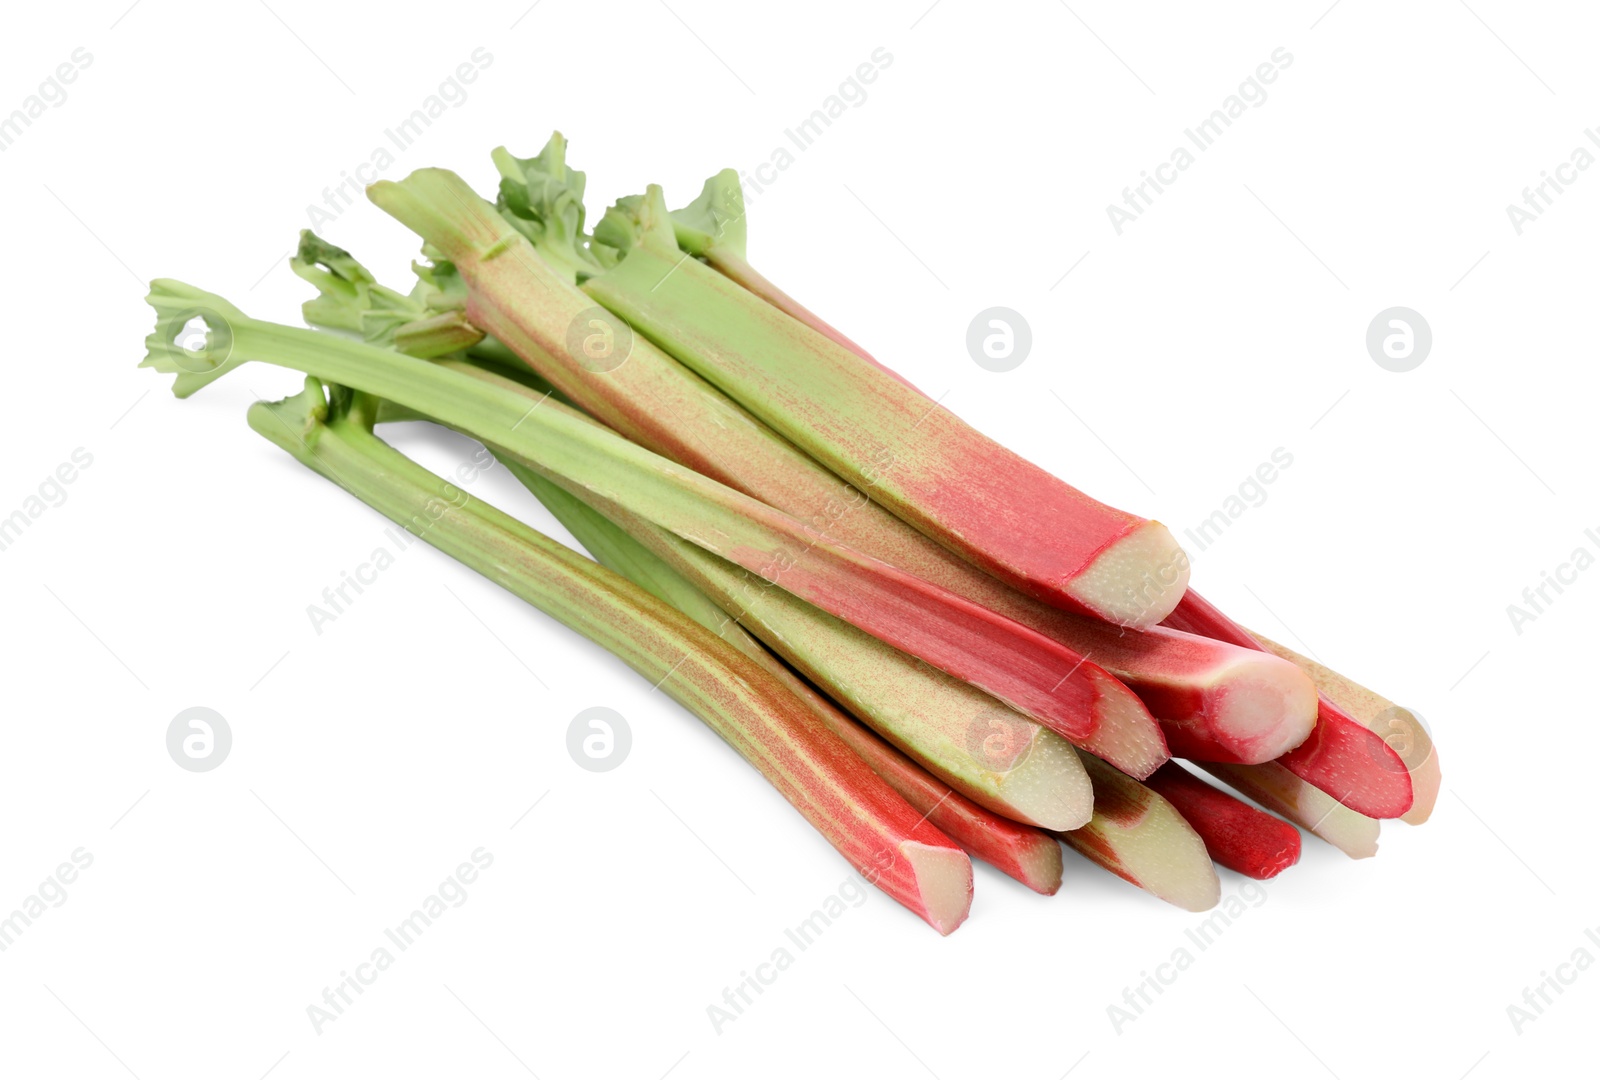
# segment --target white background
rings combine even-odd
[[[804,3],[333,4],[122,0],[14,12],[0,49],[0,114],[17,106],[79,46],[93,56],[67,94],[0,154],[9,346],[0,517],[15,511],[80,446],[94,460],[0,558],[7,703],[0,771],[0,913],[11,910],[81,846],[94,862],[0,957],[0,1071],[78,1077],[564,1077],[1249,1075],[1478,1078],[1589,1073],[1600,973],[1586,972],[1519,1035],[1506,1009],[1600,928],[1592,810],[1594,628],[1600,571],[1587,571],[1519,634],[1505,608],[1593,539],[1594,261],[1600,170],[1587,172],[1518,236],[1505,211],[1599,126],[1593,13],[1578,4],[1304,4]],[[251,314],[293,322],[308,291],[284,263],[308,210],[481,45],[494,61],[384,176],[444,164],[489,190],[494,144],[529,155],[559,126],[589,177],[592,210],[653,180],[681,205],[717,167],[754,168],[878,46],[894,57],[867,94],[750,205],[752,261],[958,413],[1097,496],[1185,529],[1199,524],[1278,446],[1294,463],[1196,564],[1195,583],[1242,620],[1320,657],[1426,716],[1442,751],[1446,789],[1427,827],[1386,826],[1377,858],[1355,863],[1318,842],[1136,1021],[1115,1031],[1106,1010],[1200,923],[1069,855],[1064,889],[1047,900],[980,866],[971,921],[945,940],[877,893],[841,919],[719,1035],[705,1011],[851,874],[763,781],[698,723],[617,662],[419,544],[318,635],[305,608],[384,543],[384,522],[247,430],[245,405],[296,388],[287,372],[249,368],[184,403],[137,363],[153,318],[140,299],[150,276],[174,276],[225,294]],[[305,1010],[479,846],[495,860],[449,913],[320,1035]],[[1280,46],[1294,59],[1254,107],[1119,237],[1105,211]],[[322,230],[401,287],[415,239],[362,202]],[[1380,370],[1363,344],[1371,317],[1394,304],[1416,308],[1433,327],[1433,352],[1409,374]],[[629,718],[634,749],[615,772],[582,772],[564,749],[568,721],[597,704]],[[194,704],[225,715],[235,744],[216,772],[181,771],[164,748],[168,722]],[[963,345],[969,319],[996,304],[1024,314],[1035,345],[1012,373],[980,370]],[[399,444],[442,469],[468,457],[469,443],[403,430]],[[553,528],[500,471],[473,490]]]

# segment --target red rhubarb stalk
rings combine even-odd
[[[775,588],[584,489],[564,489],[639,543],[649,555],[721,608],[723,622],[738,618],[772,649],[882,735],[945,782],[991,810],[1028,825],[1072,830],[1089,820],[1093,805],[1092,790],[1078,754],[1055,732],[1007,708],[970,685],[951,678],[780,589]],[[496,447],[507,467],[525,484],[536,488],[541,478],[524,459]]]
[[[308,377],[303,393],[276,404],[259,402],[248,411],[251,427],[305,464],[429,542],[610,651],[701,718],[753,765],[865,876],[944,935],[958,927],[970,909],[972,874],[967,856],[876,775],[838,736],[816,724],[808,707],[770,673],[690,619],[629,582],[470,496],[401,455],[371,434],[370,421],[350,412],[352,397],[336,395],[331,409],[320,383]]]
[[[1352,717],[1325,694],[1319,694],[1316,724],[1309,736],[1297,747],[1276,760],[1288,770],[1360,813],[1373,818],[1395,818],[1407,812],[1414,803],[1413,787],[1406,763],[1383,738]],[[1191,590],[1165,622],[1171,627],[1249,648],[1267,650],[1247,631]]]
[[[974,857],[979,858],[1043,895],[1054,895],[1062,881],[1061,845],[1044,832],[989,811],[934,777],[928,771],[849,717],[797,676],[705,594],[632,536],[559,486],[524,468],[515,468],[515,475],[602,565],[616,571],[697,621],[764,667],[809,706],[819,721],[854,750],[873,770],[934,825]]]
[[[1087,825],[1075,831],[1058,834],[1060,839],[1091,861],[1160,898],[1192,912],[1213,908],[1220,896],[1220,883],[1202,838],[1176,808],[1159,794],[1101,761],[1085,755],[1085,764],[1094,786],[1095,814]]]
[[[1414,803],[1400,818],[1408,824],[1420,825],[1428,819],[1438,798],[1442,781],[1438,753],[1429,733],[1415,714],[1321,664],[1259,634],[1251,634],[1270,652],[1297,665],[1311,678],[1319,693],[1335,706],[1382,738],[1407,767],[1414,792]]]
[[[1258,880],[1270,879],[1297,862],[1301,852],[1301,835],[1293,825],[1253,807],[1200,779],[1175,762],[1169,762],[1145,780],[1145,784],[1172,803],[1201,837],[1211,858],[1218,864]]]
[[[1369,858],[1377,853],[1380,824],[1376,819],[1357,813],[1320,789],[1301,779],[1279,764],[1237,765],[1197,762],[1197,766],[1261,805],[1293,822],[1354,858]]]
[[[631,245],[615,267],[587,279],[584,290],[812,456],[920,530],[1021,591],[1059,607],[1133,627],[1154,625],[1170,611],[1188,582],[1188,561],[1165,527],[1098,502],[979,433],[895,378],[680,251],[658,187],[643,197],[624,201],[607,213],[630,218],[635,227]]]

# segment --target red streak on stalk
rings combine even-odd
[[[1203,839],[1209,855],[1219,864],[1258,880],[1270,879],[1299,860],[1302,840],[1296,827],[1251,806],[1203,781],[1174,762],[1168,762],[1143,782],[1172,803]]]
[[[1376,818],[1397,818],[1412,806],[1413,792],[1408,766],[1385,740],[1319,693],[1317,723],[1310,736],[1300,746],[1277,759],[1286,769],[1359,813]],[[1163,625],[1261,651],[1266,651],[1247,631],[1190,589]]]

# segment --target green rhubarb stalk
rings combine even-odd
[[[905,755],[851,719],[792,672],[707,595],[617,525],[556,484],[509,457],[501,460],[596,560],[697,621],[762,665],[809,706],[816,717],[856,752],[890,786],[972,856],[984,860],[1037,892],[1053,896],[1062,881],[1061,846],[1044,832],[988,810],[942,782]]]
[[[1371,857],[1377,853],[1380,828],[1378,820],[1359,813],[1276,762],[1248,765],[1194,762],[1201,768],[1267,809],[1293,822],[1356,859]]]
[[[424,539],[611,652],[693,712],[761,772],[854,867],[944,935],[956,928],[969,911],[972,879],[968,857],[871,771],[841,739],[815,724],[810,710],[770,673],[689,618],[634,585],[476,499],[407,459],[371,433],[368,419],[347,407],[350,398],[336,392],[332,409],[318,380],[307,378],[304,392],[275,404],[259,402],[249,410],[250,426],[301,462]]]
[[[877,360],[868,351],[775,284],[747,261],[748,230],[746,208],[737,172],[725,168],[706,180],[699,196],[688,205],[669,214],[679,248],[700,259],[753,294],[921,394],[907,378]],[[600,265],[607,269],[616,262],[615,256]]]
[[[752,266],[747,259],[747,226],[746,209],[737,173],[731,169],[723,169],[705,181],[700,195],[688,205],[671,213],[671,221],[677,243],[682,250],[704,260],[712,267],[778,309],[915,390],[909,381],[874,358],[863,348],[777,286]]]
[[[536,462],[548,474],[599,491],[633,512],[767,579],[881,639],[1000,699],[1065,735],[1081,738],[1095,731],[1103,700],[1121,694],[1127,708],[1144,709],[1113,677],[1074,652],[1022,626],[911,575],[828,540],[821,533],[748,496],[652,454],[554,400],[528,406],[515,396],[425,361],[330,335],[253,320],[219,297],[177,282],[157,280],[147,298],[159,314],[157,330],[149,338],[146,365],[177,374],[173,392],[184,397],[246,361],[258,359],[389,399]],[[197,316],[208,325],[207,348],[196,354],[176,344],[185,325]]]
[[[400,182],[378,184],[368,191],[373,201],[419,233],[445,262],[435,262],[435,272],[464,287],[467,317],[522,358],[578,407],[633,441],[786,512],[832,538],[1024,624],[1083,656],[1115,651],[1117,632],[1086,619],[1072,619],[1003,585],[925,537],[839,479],[647,341],[634,338],[623,362],[600,371],[573,343],[569,327],[583,324],[597,310],[561,268],[574,262],[565,241],[536,254],[526,242],[527,224],[513,231],[453,173],[423,169]],[[1096,677],[1096,730],[1077,744],[1136,775],[1146,775],[1166,760],[1167,752],[1159,727],[1117,681]],[[1204,711],[1226,688],[1220,681],[1174,697]],[[1076,648],[1070,633],[1074,625],[1087,632]],[[537,159],[526,159],[517,168],[531,172]],[[1228,701],[1249,701],[1250,694],[1234,694]],[[1157,682],[1163,678],[1159,666],[1148,675]]]
[[[1188,582],[1188,561],[1166,527],[1101,504],[979,433],[899,380],[681,251],[658,186],[644,196],[620,201],[606,217],[626,223],[597,233],[613,240],[633,230],[615,267],[586,279],[583,290],[827,466],[923,532],[1029,595],[1066,609],[1135,628],[1155,625],[1174,608]]]
[[[1095,788],[1095,812],[1090,822],[1076,831],[1058,834],[1060,839],[1086,858],[1161,899],[1192,912],[1213,908],[1220,896],[1220,883],[1202,838],[1171,803],[1147,787],[1101,761],[1085,755],[1085,763]]]

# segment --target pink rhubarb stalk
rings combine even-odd
[[[1215,906],[1220,896],[1220,883],[1202,838],[1173,805],[1154,791],[1103,762],[1086,755],[1085,764],[1095,788],[1095,814],[1089,823],[1078,830],[1058,834],[1060,839],[1088,859],[1163,900],[1190,911],[1203,911]]]
[[[632,539],[662,568],[651,575],[660,582],[669,573],[718,604],[723,622],[737,618],[784,659],[941,780],[992,811],[1028,825],[1072,830],[1089,820],[1093,805],[1092,787],[1076,752],[1055,732],[1003,706],[975,688],[945,675],[780,589],[775,588],[584,489],[559,488]],[[543,497],[548,483],[522,458],[497,448],[497,453],[516,477]],[[490,380],[497,377],[481,371],[477,377]]]
[[[942,782],[911,759],[849,717],[790,670],[706,594],[624,530],[557,485],[522,467],[513,472],[602,565],[613,569],[714,632],[761,665],[810,707],[818,720],[854,750],[862,760],[935,826],[967,851],[1043,895],[1054,895],[1062,881],[1061,845],[1043,831],[991,812]]]
[[[1383,738],[1352,717],[1325,694],[1319,694],[1316,724],[1309,736],[1299,746],[1277,759],[1285,768],[1364,815],[1377,818],[1396,818],[1409,811],[1415,798],[1407,764]],[[1249,648],[1268,651],[1247,631],[1191,590],[1165,622],[1171,627]]]
[[[1258,880],[1270,879],[1298,861],[1301,853],[1301,836],[1294,826],[1249,805],[1200,779],[1175,762],[1169,762],[1143,782],[1174,805],[1201,837],[1211,858],[1218,864]]]
[[[658,187],[639,200],[625,201],[609,213],[632,216],[636,227],[632,244],[616,266],[585,281],[585,291],[829,468],[929,536],[1025,593],[1060,607],[1136,628],[1156,624],[1170,611],[1188,582],[1188,561],[1166,527],[1100,503],[977,432],[894,376],[823,336],[680,251]]]
[[[1237,765],[1197,762],[1196,765],[1261,805],[1295,823],[1354,858],[1369,858],[1377,853],[1380,823],[1347,807],[1322,790],[1301,779],[1280,764]]]

